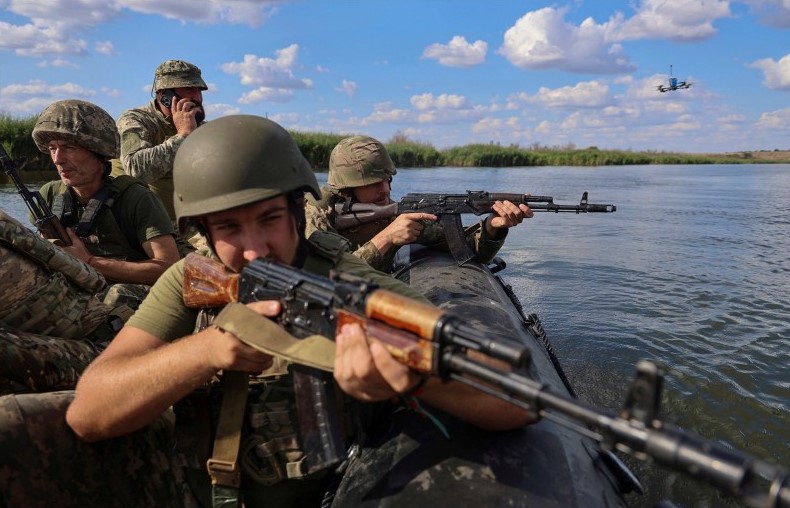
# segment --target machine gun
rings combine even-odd
[[[37,229],[45,238],[59,241],[61,245],[68,246],[72,244],[71,240],[65,228],[62,224],[59,219],[51,210],[41,195],[38,191],[30,191],[21,180],[15,163],[10,157],[1,143],[0,145],[0,163],[3,167],[6,173],[13,181],[31,213],[35,219],[35,224]]]
[[[526,194],[504,193],[492,193],[485,191],[467,191],[467,194],[407,193],[400,201],[385,205],[362,203],[341,202],[334,205],[334,227],[339,231],[402,214],[422,212],[437,215],[443,227],[450,250],[459,265],[462,265],[474,256],[465,240],[460,215],[465,214],[480,215],[491,212],[496,201],[510,201],[515,204],[527,204],[531,210],[540,212],[611,213],[616,211],[616,206],[612,204],[596,204],[588,203],[588,192],[583,192],[579,205],[568,205],[556,204],[552,196],[533,196]]]
[[[643,460],[652,460],[672,469],[706,481],[755,507],[790,508],[790,473],[785,469],[757,459],[659,420],[659,409],[665,368],[652,362],[640,361],[623,409],[617,414],[594,407],[568,396],[550,392],[546,386],[524,375],[531,359],[527,348],[519,343],[481,333],[458,316],[385,290],[350,275],[334,273],[328,278],[262,258],[253,261],[238,274],[229,274],[221,264],[195,254],[186,257],[184,284],[184,302],[191,307],[219,306],[232,302],[243,303],[262,300],[279,300],[283,310],[276,320],[286,331],[296,337],[323,337],[331,339],[344,323],[359,322],[370,339],[380,341],[396,359],[419,372],[459,381],[529,411],[536,417],[549,418],[595,440],[605,449],[625,452]],[[260,322],[249,325],[253,333],[236,335],[245,343],[274,355],[269,337],[262,337]],[[506,362],[513,368],[510,372],[498,369],[469,357],[469,349]],[[297,363],[301,361],[292,343],[283,350],[283,355]],[[267,319],[244,309],[245,313],[237,315],[239,319]],[[306,411],[319,411],[316,405]],[[299,419],[315,417],[300,415]]]

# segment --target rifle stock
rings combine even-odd
[[[41,233],[44,238],[54,240],[58,240],[63,246],[70,246],[72,242],[65,228],[57,217],[52,212],[46,202],[38,191],[33,192],[28,189],[22,181],[19,175],[15,164],[6,151],[4,147],[0,143],[0,163],[3,167],[7,175],[12,179],[29,210],[34,217],[37,230]]]
[[[194,298],[188,294],[192,290],[211,293],[213,302],[225,298],[224,302],[278,299],[284,305],[279,321],[292,335],[320,334],[332,339],[339,326],[347,322],[362,322],[371,334],[381,329],[395,337],[387,346],[400,361],[420,371],[459,381],[531,412],[537,416],[548,418],[598,442],[605,450],[614,449],[631,454],[642,460],[651,460],[680,472],[705,481],[755,507],[790,508],[790,475],[786,469],[755,458],[661,421],[658,416],[664,372],[664,367],[649,361],[640,361],[623,408],[619,414],[594,407],[569,396],[551,392],[546,386],[523,375],[530,359],[527,348],[503,339],[489,338],[465,323],[462,318],[448,315],[437,309],[382,290],[355,277],[339,274],[326,278],[265,259],[255,260],[240,273],[221,278],[200,275],[205,264],[191,253],[186,260],[184,301],[190,306],[208,301],[201,296]],[[476,360],[466,354],[469,349],[508,363],[516,369],[507,372]],[[209,284],[226,284],[222,289],[212,289]]]

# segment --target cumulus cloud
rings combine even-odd
[[[761,22],[769,26],[780,28],[790,28],[790,1],[786,0],[741,0],[745,3],[750,6],[751,10],[760,16]]]
[[[486,42],[478,40],[471,44],[462,36],[455,35],[447,45],[437,43],[429,45],[423,52],[422,58],[437,60],[441,65],[449,67],[469,68],[480,64],[484,62],[488,46]]]
[[[606,73],[619,73],[633,71],[634,67],[622,53],[622,48],[617,44],[610,41],[611,24],[598,24],[591,18],[587,18],[578,26],[574,26],[564,20],[567,8],[558,9],[547,7],[524,14],[505,34],[503,43],[498,52],[515,66],[526,69],[543,69],[554,68],[573,72]]]
[[[452,94],[441,94],[435,97],[429,92],[424,94],[416,95],[411,97],[410,102],[417,110],[440,109],[444,110],[451,109],[463,109],[467,107],[467,99],[463,96]]]
[[[693,2],[686,0],[642,0],[635,15],[627,20],[623,20],[612,33],[613,37],[620,40],[653,39],[666,39],[680,41],[690,41],[706,39],[715,35],[717,31],[713,24],[716,19],[732,17],[729,6],[731,0],[700,0]]]
[[[763,85],[772,90],[790,90],[790,54],[783,56],[778,62],[768,58],[758,60],[750,64],[750,67],[762,70],[764,76]]]
[[[540,87],[537,93],[533,96],[525,98],[529,102],[538,104],[552,108],[587,108],[600,107],[607,103],[609,99],[609,87],[605,83],[598,81],[591,81],[587,82],[580,82],[573,86],[569,86],[552,89],[545,87]]]
[[[220,65],[225,73],[239,75],[241,84],[246,85],[258,86],[259,88],[243,95],[239,102],[247,104],[265,101],[280,102],[287,102],[292,98],[295,90],[310,89],[314,86],[312,80],[305,78],[297,78],[294,74],[292,69],[296,63],[299,47],[296,43],[276,51],[276,58],[261,57],[251,54],[246,54],[241,62],[231,62]]]

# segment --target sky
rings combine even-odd
[[[474,143],[494,143],[508,146],[673,151],[698,153],[790,149],[790,0],[572,0],[554,3],[520,0],[0,0],[0,114],[23,118],[39,114],[52,101],[74,98],[95,102],[116,118],[125,110],[149,102],[154,71],[163,60],[182,59],[199,66],[209,87],[203,96],[207,119],[238,113],[266,116],[291,130],[340,134],[366,134],[387,142],[398,135],[442,149]],[[661,93],[656,87],[669,81],[670,73],[691,88]]]

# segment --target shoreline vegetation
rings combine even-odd
[[[768,150],[719,153],[681,153],[657,151],[637,151],[602,149],[594,146],[579,148],[572,144],[550,147],[535,143],[527,147],[516,145],[503,146],[497,143],[475,144],[439,149],[434,148],[431,144],[412,140],[402,133],[397,133],[385,144],[396,166],[400,168],[417,167],[493,167],[572,166],[701,164],[790,163],[790,150]],[[55,169],[48,156],[39,152],[32,139],[31,134],[37,117],[16,118],[0,114],[0,140],[13,160],[25,160],[19,170],[33,178],[52,178]],[[290,131],[302,152],[316,171],[327,171],[330,152],[340,140],[352,134],[337,134]],[[8,180],[5,174],[0,174],[0,181]]]

